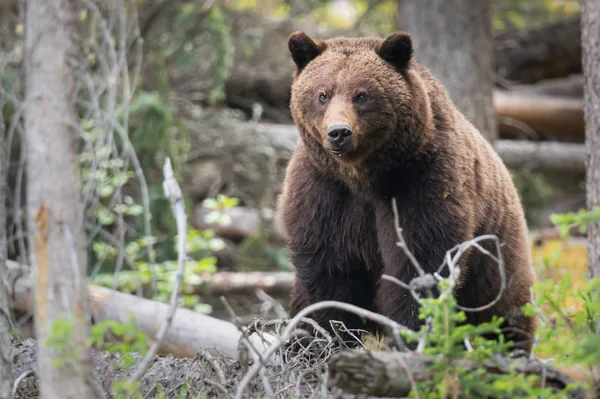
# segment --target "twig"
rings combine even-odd
[[[399,222],[399,218],[395,196],[392,199],[392,207],[394,215],[394,223],[396,231],[399,241],[397,244],[398,247],[402,248],[410,260],[413,266],[421,276],[425,275],[425,271],[422,268],[417,260],[409,249],[403,236],[401,228]]]
[[[288,317],[287,313],[279,301],[276,300],[265,292],[265,291],[257,287],[256,294],[259,299],[263,301],[263,306],[265,306],[265,310],[261,305],[261,310],[265,316],[266,316],[270,308],[273,308],[278,317],[283,318]]]
[[[298,313],[295,317],[291,319],[281,335],[277,337],[273,345],[264,352],[262,359],[266,363],[269,359],[284,343],[299,333],[295,329],[305,316],[312,312],[328,308],[334,308],[355,314],[361,317],[381,324],[390,327],[392,331],[392,337],[399,347],[404,347],[398,338],[401,331],[412,331],[387,317],[351,304],[335,301],[323,301],[308,306]],[[243,378],[238,387],[235,397],[237,399],[242,399],[243,393],[251,381],[259,372],[262,367],[264,367],[263,362],[255,362]]]
[[[23,372],[15,381],[13,387],[12,393],[12,397],[16,397],[16,394],[20,385],[22,382],[24,380],[35,373],[31,370],[30,370]]]
[[[219,366],[216,360],[210,354],[206,349],[200,349],[196,357],[200,358],[211,365],[210,366],[213,368],[219,379],[219,383],[226,386],[226,379],[225,375],[223,371]]]
[[[483,235],[461,244],[454,258],[453,257],[452,267],[458,268],[458,261],[460,257],[469,247],[474,247],[484,254],[490,257],[498,263],[498,267],[501,279],[501,285],[498,293],[495,299],[485,305],[475,308],[464,307],[457,304],[457,308],[466,312],[480,312],[488,309],[495,305],[501,298],[506,288],[506,273],[504,261],[499,240],[497,236],[493,235]],[[488,240],[488,239],[495,240],[498,256],[496,257],[478,244],[479,241]]]
[[[181,283],[183,279],[186,255],[187,223],[182,192],[174,176],[170,158],[167,157],[163,169],[164,177],[163,188],[166,197],[170,199],[172,210],[176,218],[178,241],[178,269],[173,290],[171,296],[169,313],[147,354],[141,362],[137,370],[129,380],[129,382],[138,381],[143,375],[149,366],[156,353],[170,326],[177,308],[177,302]]]

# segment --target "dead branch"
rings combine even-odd
[[[329,364],[332,385],[347,393],[382,397],[406,397],[412,389],[411,378],[418,382],[430,379],[430,374],[427,370],[435,361],[435,357],[424,355],[417,355],[410,353],[390,352],[344,351],[333,356]],[[531,360],[526,358],[510,359],[497,356],[487,362],[485,369],[487,373],[498,374],[509,374],[512,367],[516,367],[516,372],[528,375],[544,376],[546,386],[551,387],[558,391],[564,390],[572,380],[569,376],[545,364],[541,360],[535,359]],[[477,369],[475,364],[462,360],[454,363],[463,370],[470,371]],[[583,392],[575,390],[569,392],[569,398],[584,398]]]
[[[165,195],[170,201],[176,220],[178,240],[178,269],[170,301],[170,306],[166,318],[156,336],[155,340],[134,374],[130,377],[129,382],[138,381],[146,371],[155,355],[159,347],[162,343],[172,322],[178,306],[177,300],[178,300],[180,286],[183,279],[186,256],[187,222],[184,205],[183,196],[180,187],[174,177],[170,159],[167,157],[164,166],[164,179],[163,186]]]

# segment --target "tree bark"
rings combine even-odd
[[[400,28],[411,34],[416,59],[431,70],[433,74],[444,84],[450,97],[459,109],[489,141],[494,142],[497,136],[497,131],[494,115],[493,95],[494,75],[493,40],[491,32],[491,4],[489,0],[400,0],[398,13]]]
[[[595,0],[583,0],[582,5],[582,34],[581,39],[583,50],[582,62],[585,80],[584,88],[586,141],[587,155],[587,175],[586,179],[587,205],[589,210],[600,207],[600,3]],[[588,231],[589,274],[591,278],[600,276],[600,222],[590,224]]]
[[[7,257],[7,242],[5,198],[6,188],[6,173],[8,162],[5,153],[5,125],[3,117],[3,108],[4,104],[3,91],[0,89],[0,399],[10,399],[12,395],[11,375],[12,371],[11,348],[11,311],[9,305],[12,290],[8,280]]]
[[[36,336],[40,343],[38,362],[42,398],[95,398],[92,386],[89,352],[86,347],[88,311],[86,250],[84,246],[83,209],[80,196],[79,158],[76,148],[79,121],[76,106],[76,92],[74,28],[77,17],[74,0],[28,0],[26,10],[25,67],[25,136],[27,147],[27,213],[30,260],[34,275],[34,315]],[[68,340],[69,344],[63,351],[54,350],[47,342],[57,321],[67,322],[69,336],[56,337]],[[61,366],[52,364],[58,358],[65,361]]]

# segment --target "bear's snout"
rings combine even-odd
[[[352,129],[346,124],[332,124],[327,129],[327,139],[331,146],[331,151],[335,153],[341,153],[351,148],[352,134]]]

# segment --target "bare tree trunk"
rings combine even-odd
[[[489,0],[399,0],[399,28],[408,32],[413,38],[416,59],[428,68],[445,85],[450,97],[461,111],[487,139],[493,142],[497,135],[494,117],[493,94],[492,96],[494,71],[493,54],[494,43],[491,32],[491,6]]]
[[[25,133],[27,144],[27,213],[31,263],[34,275],[34,305],[36,337],[39,343],[38,362],[42,398],[95,398],[90,378],[91,373],[89,352],[86,347],[88,312],[86,251],[84,246],[83,211],[80,193],[79,160],[76,143],[79,123],[76,105],[76,80],[74,64],[76,49],[73,39],[75,22],[77,17],[74,0],[27,0],[25,62],[26,103],[25,108]],[[67,345],[60,351],[47,343],[56,322],[68,323],[54,338],[62,339]],[[65,363],[54,364],[59,359]]]
[[[11,288],[8,280],[7,257],[7,240],[6,221],[5,202],[6,168],[8,164],[5,153],[5,125],[3,117],[3,108],[4,104],[3,93],[0,89],[0,399],[10,399],[12,396],[12,384],[11,337],[10,333],[11,327],[11,314],[9,306],[11,294]]]
[[[587,205],[590,210],[600,206],[600,3],[596,0],[584,0],[582,4],[582,61],[585,80],[584,88],[586,141],[587,153]],[[588,268],[590,277],[600,277],[600,223],[594,223],[589,226],[588,235],[588,254],[589,263]]]

